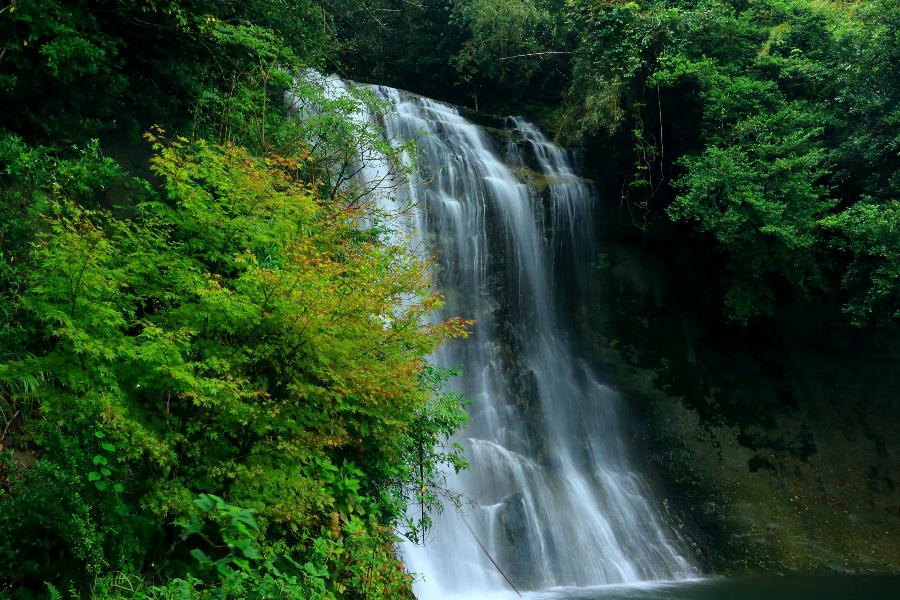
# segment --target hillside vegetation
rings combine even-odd
[[[447,375],[424,362],[441,340],[464,334],[464,322],[425,323],[442,299],[429,287],[428,264],[389,234],[397,215],[379,214],[365,199],[367,183],[351,176],[369,155],[394,152],[377,131],[352,117],[366,96],[332,99],[301,77],[336,47],[327,16],[316,4],[269,2],[56,2],[52,0],[6,4],[2,10],[0,105],[0,257],[0,597],[409,598],[411,577],[396,556],[398,532],[416,540],[426,526],[440,479],[438,465],[464,466],[457,450],[438,445],[466,418],[458,397],[440,391]]]

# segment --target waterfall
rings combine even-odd
[[[562,292],[560,273],[575,273],[595,255],[592,239],[594,193],[590,183],[578,176],[571,155],[550,143],[538,129],[521,119],[511,119],[490,135],[448,105],[383,86],[370,87],[390,108],[382,120],[388,138],[399,143],[416,140],[418,176],[405,192],[418,206],[412,227],[440,258],[435,280],[447,298],[444,314],[478,321],[468,340],[447,344],[434,359],[448,367],[462,366],[463,375],[450,384],[470,401],[470,425],[458,435],[472,469],[449,477],[448,484],[469,499],[460,512],[450,507],[435,517],[424,546],[407,545],[402,549],[409,570],[423,574],[414,591],[423,600],[451,597],[480,598],[507,593],[511,588],[486,556],[490,554],[518,588],[527,590],[689,578],[696,574],[656,506],[650,487],[633,465],[620,394],[604,383],[578,352],[569,306],[572,299]]]

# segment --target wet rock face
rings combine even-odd
[[[516,586],[525,589],[535,587],[534,574],[540,572],[538,568],[540,557],[533,556],[531,551],[532,545],[526,542],[530,532],[523,492],[507,495],[497,513],[497,520],[499,527],[499,535],[502,539],[502,547],[503,551],[498,558],[499,565]]]
[[[652,246],[618,241],[612,238],[601,242],[614,267],[600,273],[610,294],[597,298],[594,315],[610,315],[608,329],[592,326],[596,359],[608,361],[638,418],[635,433],[643,442],[646,472],[655,472],[670,502],[673,518],[708,571],[726,575],[770,571],[900,572],[900,487],[895,483],[900,469],[900,408],[896,403],[900,381],[900,343],[895,339],[867,339],[865,332],[840,331],[840,324],[817,322],[814,311],[786,306],[778,316],[738,332],[710,319],[700,296],[713,285]],[[855,348],[854,352],[828,350],[842,336],[839,348]]]

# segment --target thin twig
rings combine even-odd
[[[458,515],[474,538],[476,542],[492,564],[519,597],[523,597],[521,593],[506,574],[497,563],[482,543],[461,512]]]
[[[543,52],[540,52],[521,54],[504,57],[499,58],[500,61],[517,58],[526,57],[540,56],[547,55],[569,55],[574,53],[571,51],[547,51]]]
[[[3,430],[0,434],[0,443],[4,439],[10,426],[18,416],[21,413],[18,409],[7,422]]]

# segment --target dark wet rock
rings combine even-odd
[[[523,492],[507,495],[497,513],[498,525],[504,541],[502,554],[499,558],[501,568],[517,587],[528,589],[536,586],[535,574],[540,572],[540,556],[534,556],[529,541],[530,534],[526,506]]]

